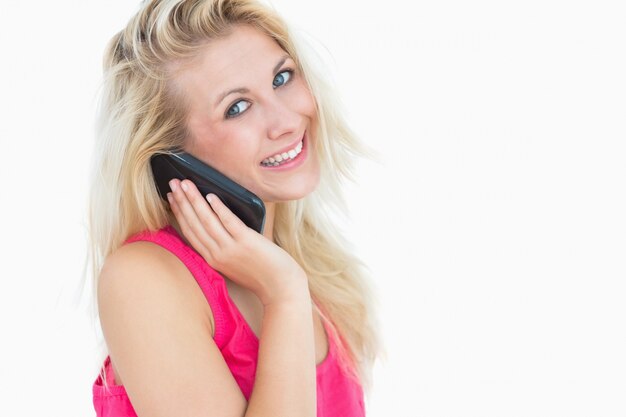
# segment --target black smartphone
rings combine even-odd
[[[187,179],[193,182],[203,196],[212,193],[218,196],[223,203],[249,227],[258,232],[263,233],[265,218],[265,207],[263,201],[253,193],[195,157],[185,152],[166,154],[156,154],[151,159],[151,165],[158,191],[162,198],[167,202],[167,193],[172,191],[168,183],[174,178],[181,180]]]

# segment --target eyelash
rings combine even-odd
[[[279,75],[285,72],[289,72],[289,79],[283,84],[275,88],[283,87],[291,83],[294,77],[295,71],[290,68],[286,68],[278,72],[274,78],[275,79],[277,75]],[[241,101],[248,101],[246,100],[238,100],[234,102],[227,108],[225,115],[225,118],[228,119],[236,118],[246,112],[248,109],[234,115],[229,115],[228,113],[233,107],[235,105]]]

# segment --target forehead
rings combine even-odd
[[[275,40],[260,30],[248,25],[236,25],[228,35],[222,38],[212,40],[199,50],[198,55],[191,61],[174,74],[174,82],[181,91],[193,102],[195,97],[203,102],[214,100],[224,89],[243,87],[253,88],[254,81],[266,81],[265,73],[270,74],[277,61],[285,52]]]

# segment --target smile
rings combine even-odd
[[[294,146],[294,147],[288,150],[269,157],[261,161],[261,165],[265,167],[274,167],[282,165],[287,163],[297,158],[301,154],[304,140],[304,138]]]

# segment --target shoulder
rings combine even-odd
[[[165,280],[172,284],[178,282],[182,281],[181,267],[185,268],[174,254],[156,243],[148,241],[138,241],[129,243],[123,245],[106,257],[100,274],[99,281],[99,286],[114,285],[121,279],[117,277],[124,276],[127,280],[132,279],[125,284],[138,284],[142,281],[147,279],[146,273],[156,274],[155,280],[161,281]]]
[[[140,317],[146,310],[173,308],[181,313],[185,311],[204,321],[211,334],[214,334],[213,316],[209,305],[193,275],[176,255],[156,243],[148,241],[137,241],[121,246],[106,258],[99,276],[97,286],[98,309],[101,315],[110,315],[125,309],[125,313]]]
[[[190,271],[173,253],[153,242],[137,241],[123,246],[107,257],[98,281],[98,310],[105,343],[113,364],[118,385],[123,385],[138,415],[162,416],[181,415],[204,415],[211,410],[215,410],[215,415],[243,415],[245,411],[245,399],[212,335],[205,313],[208,304]]]

